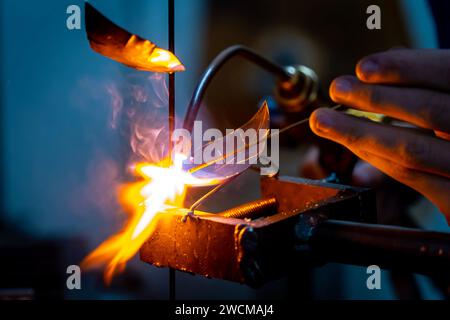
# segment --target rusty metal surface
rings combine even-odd
[[[171,267],[179,270],[203,275],[207,277],[212,277],[241,282],[245,281],[240,274],[238,263],[240,248],[237,235],[243,220],[222,217],[197,211],[195,218],[183,219],[189,210],[176,209],[171,212],[158,215],[155,219],[156,230],[141,248],[140,252],[141,260],[160,267]]]
[[[293,261],[296,243],[296,227],[301,217],[318,214],[335,218],[340,217],[357,221],[369,220],[374,217],[365,217],[360,210],[367,207],[375,208],[371,193],[367,190],[320,183],[302,179],[280,178],[263,178],[261,185],[263,198],[275,197],[279,204],[279,213],[254,220],[227,218],[220,215],[197,212],[195,218],[190,217],[183,222],[187,209],[174,209],[170,212],[158,215],[155,220],[156,230],[141,248],[140,252],[141,260],[159,267],[168,267],[209,277],[224,279],[244,283],[255,287],[286,274],[286,266]]]
[[[372,191],[368,189],[328,183],[307,179],[292,177],[281,177],[277,178],[263,177],[261,180],[261,191],[264,198],[274,197],[278,200],[279,212],[282,212],[304,208],[312,210],[317,207],[330,218],[373,223],[377,221],[375,201],[375,195]]]

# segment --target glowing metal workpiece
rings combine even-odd
[[[97,10],[93,6],[86,2],[85,5],[85,20],[87,36],[91,47],[95,51],[100,54],[130,67],[145,71],[171,73],[186,70],[177,57],[171,52],[158,47],[154,43],[139,36],[131,33],[116,25]]]

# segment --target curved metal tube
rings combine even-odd
[[[227,61],[236,56],[240,56],[251,62],[276,75],[282,80],[288,80],[291,78],[291,74],[281,66],[267,59],[244,46],[240,45],[236,45],[227,48],[218,54],[210,64],[203,75],[194,92],[188,107],[183,126],[187,130],[191,131],[206,91],[212,79]]]

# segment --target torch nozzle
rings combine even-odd
[[[248,48],[240,45],[236,45],[227,48],[218,54],[210,64],[203,75],[194,92],[188,107],[184,122],[184,128],[191,131],[195,120],[199,111],[200,106],[206,91],[210,83],[214,77],[227,61],[236,56],[239,56],[257,65],[278,77],[280,83],[290,83],[293,75],[289,70],[277,64]]]
[[[291,76],[289,78],[279,80],[275,89],[275,99],[280,107],[287,112],[298,112],[302,110],[313,102],[317,100],[319,92],[319,83],[317,74],[311,69],[302,65],[295,66],[289,66],[285,68],[286,72]]]

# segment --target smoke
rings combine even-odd
[[[135,180],[129,169],[131,164],[142,162],[158,162],[166,157],[168,146],[168,92],[165,75],[145,72],[130,71],[127,75],[110,74],[107,78],[86,76],[81,78],[71,92],[71,100],[79,113],[83,130],[78,133],[84,147],[80,152],[82,160],[67,174],[76,180],[67,195],[66,207],[75,217],[83,219],[88,224],[81,230],[86,230],[90,238],[101,239],[112,230],[123,224],[123,210],[118,200],[119,189],[125,184]],[[97,232],[88,232],[93,228],[98,228]]]
[[[111,83],[106,86],[106,90],[110,97],[111,115],[110,124],[112,129],[119,130],[122,135],[128,139],[131,150],[130,162],[148,162],[153,163],[161,161],[167,154],[169,137],[167,116],[168,96],[168,91],[164,75],[158,74],[139,73],[130,75],[121,83]]]

